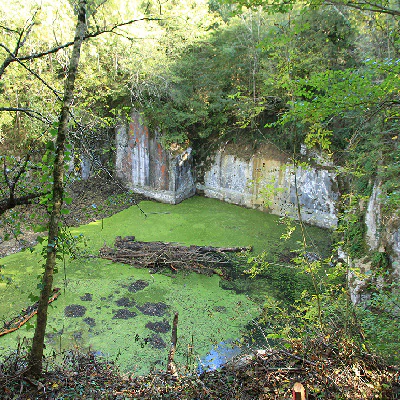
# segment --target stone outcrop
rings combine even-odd
[[[365,217],[366,231],[366,242],[370,250],[383,253],[384,251],[390,258],[390,260],[393,271],[391,271],[399,277],[400,277],[400,219],[395,215],[387,215],[382,211],[381,186],[380,182],[376,182],[369,200]]]
[[[175,204],[195,194],[196,190],[201,191],[205,196],[252,208],[256,208],[279,215],[297,218],[297,203],[299,202],[303,220],[308,223],[325,228],[336,227],[337,219],[335,204],[338,197],[336,177],[327,167],[307,167],[299,166],[295,168],[290,163],[288,157],[271,146],[265,146],[253,154],[238,154],[238,147],[226,147],[218,151],[212,158],[207,169],[201,178],[202,184],[196,183],[193,174],[192,159],[190,147],[180,151],[162,148],[158,132],[150,134],[146,126],[142,124],[138,113],[132,113],[130,122],[121,123],[116,130],[116,175],[132,190],[159,201]]]
[[[192,162],[191,149],[189,148],[179,151],[179,149],[172,151],[164,148],[161,144],[158,133],[150,134],[148,128],[142,124],[138,113],[132,113],[130,122],[123,122],[116,128],[116,176],[122,180],[133,191],[162,202],[176,204],[195,194],[195,186],[191,166]]]
[[[369,198],[365,213],[365,226],[366,230],[365,237],[365,241],[370,254],[376,253],[380,253],[384,256],[389,257],[390,265],[390,274],[385,276],[386,279],[395,280],[400,277],[400,220],[394,215],[390,216],[384,215],[382,208],[381,191],[381,183],[376,181],[373,188],[371,196]],[[367,256],[361,259],[356,259],[347,261],[354,270],[350,270],[348,279],[349,283],[350,295],[353,303],[361,303],[370,298],[370,292],[367,287],[372,279],[377,286],[384,285],[384,276],[375,274],[375,268],[369,254]]]
[[[380,243],[381,234],[380,230],[381,212],[381,206],[379,198],[381,193],[380,184],[375,182],[372,193],[369,199],[367,208],[365,216],[365,222],[367,230],[366,233],[366,242],[370,249],[371,250],[378,250]]]
[[[303,221],[320,227],[331,228],[337,226],[336,202],[338,198],[336,175],[327,168],[319,167],[307,167],[299,166],[295,168],[284,154],[269,146],[264,146],[248,159],[237,155],[228,147],[218,152],[205,175],[203,184],[198,184],[198,189],[204,192],[205,196],[248,207],[261,209],[279,215],[297,218],[297,203],[299,202]]]

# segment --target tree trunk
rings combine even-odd
[[[60,215],[63,202],[64,160],[64,153],[70,108],[72,102],[75,80],[79,62],[81,45],[83,41],[86,30],[86,0],[81,0],[79,4],[78,21],[76,26],[75,39],[69,66],[68,76],[65,85],[63,103],[59,119],[56,146],[56,152],[54,164],[53,179],[53,191],[52,208],[50,217],[46,261],[38,307],[36,327],[31,350],[28,367],[30,375],[36,377],[40,376],[42,369],[42,365],[45,333],[47,321],[48,301],[52,291],[53,277],[54,269],[56,262],[57,243],[59,232]]]
[[[171,375],[174,378],[178,378],[177,369],[174,361],[175,351],[176,353],[177,337],[178,313],[175,313],[173,321],[173,323],[171,341],[170,351],[169,352],[167,366],[167,373]]]

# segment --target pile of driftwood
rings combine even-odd
[[[208,275],[215,273],[221,274],[220,268],[227,267],[232,263],[225,253],[234,253],[251,251],[251,247],[222,247],[200,246],[192,245],[188,247],[174,243],[156,242],[146,242],[136,241],[134,236],[128,236],[123,238],[117,236],[114,249],[104,246],[100,251],[100,258],[109,259],[114,262],[118,262],[133,265],[137,267],[149,268],[157,270],[168,268],[175,271],[184,269]]]

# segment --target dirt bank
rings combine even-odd
[[[107,177],[95,176],[86,181],[78,180],[70,184],[66,189],[66,197],[71,198],[72,202],[68,205],[64,205],[70,212],[63,216],[65,226],[76,226],[84,224],[110,216],[130,206],[140,202],[143,197],[132,193],[128,190],[116,180]],[[3,214],[0,219],[0,258],[20,251],[25,248],[35,245],[37,243],[39,225],[45,228],[48,216],[45,205],[38,203],[23,206],[19,206]]]

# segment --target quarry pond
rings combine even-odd
[[[98,356],[116,361],[122,372],[145,374],[153,369],[165,369],[171,337],[172,321],[175,312],[179,313],[177,353],[175,359],[179,366],[190,370],[208,368],[200,362],[213,364],[209,357],[228,343],[235,343],[228,353],[235,354],[243,336],[261,311],[265,296],[280,296],[279,284],[285,279],[302,288],[302,280],[291,267],[284,268],[286,261],[284,255],[297,248],[301,233],[295,231],[291,239],[285,242],[281,237],[287,227],[276,216],[202,197],[193,197],[175,206],[142,200],[139,207],[133,206],[111,217],[84,226],[71,228],[67,243],[74,244],[72,255],[59,260],[54,286],[60,288],[60,295],[50,306],[46,342],[47,355],[60,354],[73,347],[94,351]],[[188,246],[241,247],[252,246],[253,252],[243,258],[243,263],[250,257],[266,251],[271,262],[269,279],[252,278],[247,275],[233,273],[228,281],[215,274],[208,276],[192,272],[171,270],[164,273],[98,258],[99,250],[105,245],[113,248],[116,236],[132,236],[141,241],[156,241],[177,243]],[[41,245],[37,245],[32,252],[26,251],[0,259],[2,279],[0,283],[0,316],[4,324],[37,300],[39,278],[43,262]],[[27,341],[33,336],[33,322],[29,322],[14,332],[0,337],[0,354],[5,355],[20,342]],[[313,227],[306,227],[308,237],[322,257],[327,254],[329,247],[329,233],[325,230]],[[279,274],[274,269],[274,264],[280,265]]]

